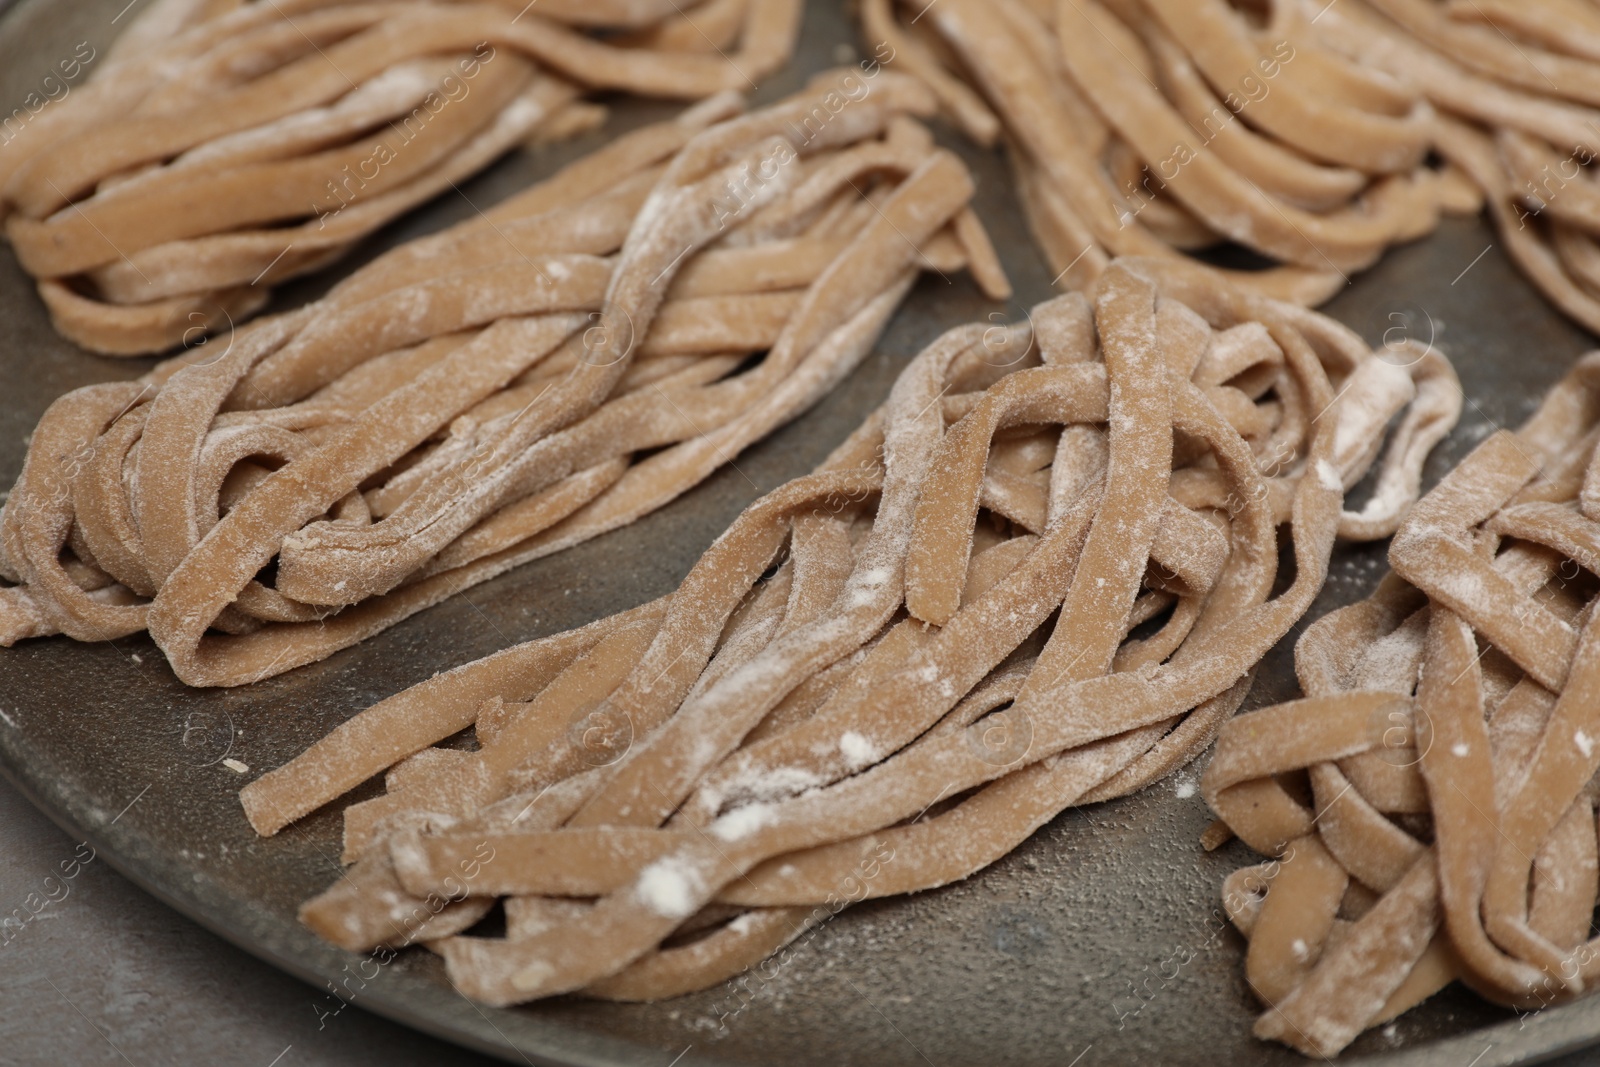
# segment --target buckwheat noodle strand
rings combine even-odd
[[[458,989],[498,1005],[569,991],[622,999],[656,999],[711,985],[751,966],[851,900],[916,891],[966,877],[1002,856],[1066,806],[1132,791],[1198,755],[1245,698],[1257,660],[1304,612],[1325,577],[1328,550],[1345,522],[1356,536],[1386,536],[1404,513],[1421,460],[1455,420],[1459,400],[1447,362],[1406,346],[1378,355],[1330,319],[1223,285],[1211,271],[1169,259],[1126,259],[1108,267],[1092,300],[1067,294],[1006,331],[962,326],[933,343],[903,372],[884,407],[817,469],[757,501],[719,538],[672,596],[578,631],[537,640],[450,672],[358,714],[295,760],[249,784],[241,798],[256,830],[270,834],[382,772],[387,792],[345,810],[347,876],[301,910],[312,929],[350,950],[421,943],[441,954]],[[1379,457],[1390,497],[1358,519],[1341,500]],[[478,937],[469,930],[497,897],[507,899],[505,938]],[[1296,578],[1274,597],[1280,523],[1294,546]],[[433,746],[471,724],[480,742],[475,752]]]
[[[830,390],[864,357],[921,269],[972,269],[993,297],[1009,292],[987,238],[966,212],[974,188],[964,166],[914,120],[934,105],[920,84],[886,71],[870,82],[836,71],[790,99],[744,115],[738,97],[723,93],[670,121],[633,132],[473,221],[401,247],[354,273],[314,305],[242,327],[216,345],[164,362],[138,383],[76,390],[51,405],[0,520],[0,573],[18,584],[0,589],[0,642],[60,632],[81,640],[106,640],[147,628],[181,679],[192,685],[242,685],[322,658],[480,580],[629,522],[680,494]],[[807,134],[803,122],[821,110],[831,121]]]
[[[1495,1002],[1526,1011],[1573,999],[1600,975],[1589,923],[1600,888],[1595,827],[1597,698],[1596,574],[1600,558],[1593,493],[1600,363],[1592,353],[1573,368],[1521,430],[1492,435],[1410,511],[1389,550],[1393,571],[1369,599],[1332,613],[1308,628],[1295,651],[1304,698],[1240,716],[1223,727],[1201,790],[1228,830],[1271,859],[1230,876],[1223,897],[1231,919],[1249,941],[1249,982],[1266,1007],[1255,1032],[1318,1056],[1333,1056],[1363,1031],[1394,1017],[1457,978]],[[1309,789],[1310,808],[1292,791],[1296,780]]]
[[[13,133],[0,164],[0,220],[21,264],[33,277],[59,331],[88,349],[115,356],[163,351],[241,322],[265,304],[271,285],[326,265],[383,224],[470,176],[525,140],[565,138],[596,124],[605,112],[582,98],[589,90],[619,90],[656,97],[696,99],[749,88],[788,59],[801,17],[798,0],[741,0],[737,4],[543,2],[535,10],[506,0],[235,0],[220,3],[162,0],[147,5],[82,86]],[[683,30],[714,7],[712,48]]]

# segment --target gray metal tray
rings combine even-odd
[[[1001,157],[971,150],[941,131],[980,176],[979,205],[1020,294],[1007,308],[985,301],[965,278],[923,278],[871,358],[830,397],[674,504],[632,526],[469,591],[329,660],[243,690],[189,690],[178,684],[148,638],[96,645],[38,639],[0,654],[0,770],[44,811],[149,892],[238,945],[322,989],[347,981],[354,1005],[514,1062],[585,1065],[695,1063],[871,1065],[1303,1063],[1295,1053],[1249,1036],[1255,1005],[1241,977],[1242,942],[1218,917],[1220,880],[1249,856],[1238,843],[1206,856],[1196,841],[1209,820],[1190,769],[1134,798],[1064,814],[982,875],[939,891],[852,907],[821,928],[724,1028],[714,1008],[731,995],[728,987],[656,1005],[616,1006],[568,998],[506,1011],[475,1006],[450,988],[435,957],[413,950],[383,968],[319,941],[295,921],[295,907],[338,876],[339,810],[325,810],[267,841],[250,832],[235,796],[245,778],[222,765],[224,756],[247,762],[252,775],[285,762],[349,715],[438,671],[520,641],[570,628],[670,591],[737,512],[763,492],[810,469],[882,399],[908,358],[947,327],[973,319],[1012,318],[1049,293],[1050,274],[1028,241]],[[1373,342],[1406,334],[1436,344],[1454,359],[1469,399],[1462,424],[1429,466],[1436,477],[1496,426],[1515,426],[1592,339],[1565,321],[1511,269],[1483,225],[1456,221],[1359,277],[1327,309]],[[1346,1063],[1525,1064],[1600,1041],[1600,1000],[1517,1019],[1455,986],[1349,1049]],[[0,487],[15,481],[30,430],[53,397],[86,383],[137,376],[150,361],[112,361],[83,354],[53,334],[37,297],[7,249],[0,259]],[[466,217],[627,128],[671,113],[665,105],[620,102],[606,128],[572,145],[514,156],[375,238],[357,257],[279,294],[280,307],[305,302],[358,262],[398,242]],[[82,40],[104,49],[128,0],[25,0],[0,19],[0,98],[10,110]],[[761,100],[794,90],[811,71],[851,58],[856,37],[840,0],[819,0],[809,9],[798,62],[760,88]],[[1385,570],[1383,547],[1341,548],[1313,616],[1366,594]],[[1247,708],[1295,695],[1287,641],[1268,659]]]

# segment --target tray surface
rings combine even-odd
[[[924,276],[869,359],[823,402],[668,507],[629,527],[474,588],[324,662],[242,690],[193,690],[180,686],[147,636],[94,646],[47,638],[0,652],[0,771],[69,831],[158,898],[260,957],[321,988],[347,980],[353,1004],[513,1062],[588,1065],[659,1062],[841,1065],[1306,1063],[1296,1053],[1249,1036],[1256,1006],[1241,977],[1242,940],[1220,918],[1220,880],[1251,857],[1238,842],[1206,856],[1197,841],[1209,820],[1193,766],[1137,796],[1064,814],[979,877],[937,891],[850,907],[795,947],[790,961],[740,999],[727,986],[656,1005],[613,1005],[568,998],[510,1010],[479,1007],[452,990],[436,957],[412,950],[383,968],[323,943],[295,922],[296,905],[338,877],[339,810],[326,809],[267,841],[250,831],[235,796],[246,779],[285,762],[353,713],[434,673],[517,642],[568,629],[671,591],[710,542],[756,496],[814,467],[886,394],[900,368],[943,329],[972,320],[1008,321],[1050,294],[1050,273],[1029,242],[1001,155],[973,150],[944,128],[938,136],[967,159],[979,180],[978,204],[1019,294],[1007,307],[986,301],[965,277]],[[1453,359],[1468,398],[1462,423],[1429,463],[1429,485],[1495,427],[1516,426],[1593,339],[1561,318],[1509,265],[1483,223],[1454,221],[1360,276],[1325,309],[1374,344],[1403,336],[1435,344]],[[1342,1063],[1526,1064],[1600,1041],[1600,999],[1518,1019],[1455,986],[1351,1047]],[[53,398],[83,384],[138,376],[152,361],[89,357],[52,333],[39,299],[7,248],[0,252],[0,487],[14,483],[32,427]],[[461,220],[631,127],[672,114],[668,105],[619,100],[604,128],[571,144],[517,154],[381,233],[347,261],[280,291],[274,307],[296,307],[384,248]],[[9,113],[82,40],[104,49],[127,0],[24,0],[0,18],[0,101]],[[761,102],[797,89],[811,72],[854,58],[859,42],[840,0],[811,3],[797,60],[759,89]],[[1366,595],[1386,570],[1383,546],[1340,547],[1312,617]],[[1246,709],[1295,696],[1290,637],[1265,662]],[[226,756],[250,765],[244,777],[222,766]],[[719,1006],[749,1003],[719,1026]]]

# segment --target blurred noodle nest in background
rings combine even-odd
[[[84,347],[111,356],[159,352],[239,323],[264,306],[273,284],[327,265],[382,225],[482,169],[526,140],[563,138],[598,124],[605,114],[584,95],[598,89],[693,101],[728,89],[743,92],[788,60],[798,31],[802,0],[541,0],[314,0],[151,0],[78,86],[15,130],[8,119],[0,159],[0,217],[20,262],[33,275],[58,331]]]

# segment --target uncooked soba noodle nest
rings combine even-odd
[[[982,145],[1006,138],[1031,226],[1063,289],[1087,287],[1119,255],[1179,257],[1230,241],[1281,265],[1264,271],[1225,271],[1235,283],[1274,297],[1313,306],[1326,300],[1391,246],[1433,231],[1442,210],[1476,214],[1482,198],[1457,168],[1429,165],[1435,118],[1425,96],[1409,83],[1349,59],[1319,39],[1317,9],[1292,0],[1264,3],[1265,16],[1217,0],[862,0],[864,33],[896,67],[922,76],[940,97],[946,113]]]
[[[35,278],[58,331],[88,349],[118,355],[158,352],[241,321],[264,305],[272,284],[323,266],[381,225],[466,179],[524,140],[563,138],[600,122],[604,110],[581,99],[586,90],[621,90],[658,97],[697,99],[728,90],[745,91],[788,59],[799,29],[799,0],[420,0],[153,0],[93,69],[90,80],[7,138],[0,160],[0,217],[21,264]]]
[[[1600,331],[1600,193],[1593,166],[1600,155],[1600,8],[1588,0],[1276,0],[1237,6],[1223,0],[939,0],[862,0],[864,30],[897,64],[927,80],[951,118],[983,145],[1004,136],[1012,146],[1019,190],[1036,235],[1064,287],[1088,285],[1117,254],[1174,255],[1232,241],[1285,265],[1234,280],[1285,299],[1318,304],[1389,246],[1430,232],[1441,211],[1475,215],[1486,203],[1507,251],[1545,296],[1588,329]]]
[[[1342,0],[1315,24],[1320,37],[1366,66],[1391,73],[1425,95],[1439,111],[1432,138],[1437,152],[1471,177],[1486,199],[1504,248],[1548,299],[1591,331],[1600,332],[1600,192],[1593,165],[1600,156],[1600,7],[1588,0]]]
[[[1600,352],[1581,361],[1521,430],[1491,436],[1409,512],[1389,550],[1393,570],[1371,598],[1325,617],[1307,629],[1295,652],[1304,699],[1243,715],[1224,726],[1201,789],[1228,829],[1273,860],[1237,871],[1224,886],[1227,914],[1248,939],[1247,978],[1266,1008],[1254,1031],[1317,1056],[1333,1056],[1363,1031],[1399,1014],[1457,978],[1498,1003],[1526,1012],[1573,999],[1600,981],[1600,940],[1589,938],[1597,894],[1596,800],[1600,787],[1600,452],[1600,358]]]
[[[1460,412],[1455,375],[1438,353],[1404,345],[1379,354],[1324,316],[1224,286],[1210,270],[1168,259],[1126,259],[1105,269],[1093,300],[1066,294],[1012,327],[960,326],[931,345],[902,373],[885,405],[817,470],[760,498],[706,552],[676,592],[630,611],[461,666],[367,709],[241,794],[251,825],[269,835],[385,771],[386,793],[345,809],[346,876],[301,910],[313,930],[351,951],[422,944],[443,955],[452,981],[470,997],[500,1005],[571,991],[620,1000],[656,999],[704,988],[752,966],[852,900],[913,892],[967,877],[1006,854],[1065,807],[1127,795],[1195,758],[1245,698],[1259,660],[1302,616],[1323,584],[1335,537],[1387,537],[1418,492],[1421,464]],[[1376,466],[1376,490],[1362,511],[1342,510],[1345,491]],[[475,936],[470,928],[504,897],[506,936]],[[1281,540],[1295,574],[1276,595]],[[439,744],[471,727],[476,747]]]
[[[825,74],[796,97],[745,116],[737,94],[720,94],[669,121],[629,134],[486,214],[378,258],[308,307],[257,322],[158,367],[139,381],[83,387],[56,401],[43,416],[0,520],[0,575],[19,585],[0,587],[0,644],[55,632],[94,642],[147,629],[186,684],[244,685],[322,658],[470,585],[628,522],[674,498],[827,392],[865,357],[921,269],[970,270],[993,299],[1010,292],[986,235],[967,205],[974,187],[965,167],[911,117],[935,109],[927,89],[902,74]]]

